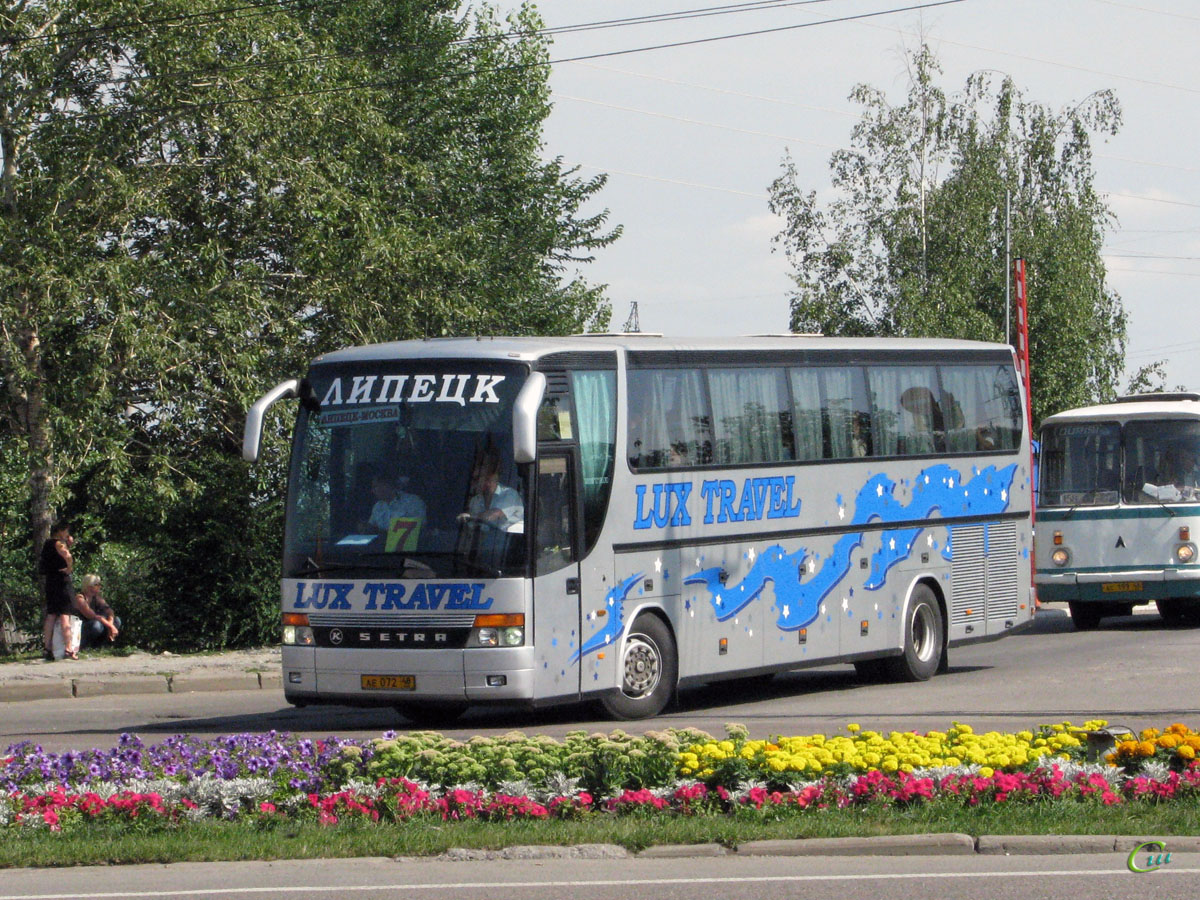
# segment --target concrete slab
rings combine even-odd
[[[637,853],[637,858],[658,859],[667,859],[697,857],[716,857],[728,855],[732,852],[725,846],[715,843],[700,843],[702,844],[679,845],[660,845],[649,847]]]
[[[74,681],[74,694],[76,698],[83,698],[108,695],[167,693],[169,688],[167,676],[158,675],[147,675],[101,679],[78,679]]]
[[[1045,855],[1116,852],[1118,837],[1113,835],[983,835],[977,839],[977,849],[980,854],[1003,855]]]
[[[7,702],[70,698],[74,696],[71,682],[65,679],[22,682],[17,682],[0,685],[0,703]]]
[[[889,855],[966,855],[975,853],[975,841],[970,835],[956,833],[924,834],[837,838],[820,838],[793,840],[769,840],[748,842],[738,846],[736,854],[754,856],[852,856]]]
[[[217,675],[192,675],[186,674],[171,676],[170,681],[170,692],[175,693],[200,692],[216,692],[254,690],[260,690],[258,673],[232,673]]]

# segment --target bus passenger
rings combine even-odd
[[[459,515],[459,521],[474,520],[505,531],[520,530],[514,527],[523,522],[523,502],[519,493],[515,489],[499,484],[499,454],[493,447],[484,452],[475,465],[472,475],[472,493],[468,501],[467,511]]]

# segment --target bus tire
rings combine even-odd
[[[1099,625],[1105,610],[1098,604],[1078,602],[1069,602],[1068,607],[1075,629],[1080,631],[1095,630]]]
[[[412,723],[421,726],[443,727],[454,724],[467,710],[470,705],[466,702],[449,701],[445,702],[423,703],[412,702],[395,704],[393,708]]]
[[[1169,625],[1176,626],[1200,625],[1200,601],[1183,598],[1157,599],[1156,606],[1158,611],[1163,620]]]
[[[936,672],[944,653],[945,635],[941,607],[933,591],[926,584],[918,584],[914,589],[906,612],[904,624],[904,647],[902,655],[886,658],[887,671],[892,680],[914,682],[929,680]]]
[[[601,704],[611,716],[621,719],[639,719],[654,716],[664,709],[674,694],[678,672],[678,661],[675,641],[668,627],[655,615],[643,614],[636,619],[622,645],[619,665],[621,680],[620,690],[609,692],[601,698]]]

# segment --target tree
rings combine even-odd
[[[863,106],[863,117],[853,131],[850,148],[834,152],[830,165],[838,197],[826,208],[818,207],[815,191],[803,192],[790,157],[771,189],[770,208],[786,221],[776,240],[793,266],[792,329],[833,334],[933,336],[1005,340],[1005,243],[1006,191],[1012,196],[1011,255],[1027,260],[1032,389],[1035,422],[1051,412],[1112,396],[1122,367],[1126,321],[1120,298],[1106,287],[1101,245],[1112,216],[1092,187],[1091,135],[1115,133],[1121,121],[1114,95],[1102,90],[1060,114],[1028,101],[1010,80],[979,72],[971,76],[960,99],[950,99],[935,83],[940,70],[929,48],[924,45],[910,56],[911,89],[901,105],[892,107],[880,91],[861,84],[850,95]]]
[[[567,268],[618,236],[605,228],[607,213],[579,215],[605,179],[581,179],[560,160],[541,161],[541,125],[549,111],[545,42],[535,13],[524,8],[503,25],[488,7],[460,16],[453,0],[362,0],[353,4],[302,4],[273,0],[231,6],[218,0],[21,0],[0,13],[0,409],[1,463],[21,467],[28,492],[25,536],[34,546],[44,539],[55,507],[82,515],[97,536],[158,540],[154,525],[220,506],[201,494],[238,485],[262,510],[277,509],[277,488],[215,477],[217,454],[235,454],[246,405],[268,384],[297,373],[311,356],[348,343],[443,334],[585,330],[608,321],[602,289],[567,277]],[[0,511],[6,536],[19,515],[9,506]],[[163,584],[182,573],[162,571]]]

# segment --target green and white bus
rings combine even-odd
[[[1010,346],[962,341],[764,337],[699,341],[638,334],[410,341],[342,350],[315,359],[304,378],[283,383],[258,401],[247,416],[244,456],[256,459],[264,413],[277,399],[297,397],[283,553],[282,608],[284,690],[289,702],[392,705],[414,719],[448,718],[475,704],[554,704],[596,699],[615,717],[640,718],[660,712],[680,687],[834,663],[853,663],[862,674],[924,681],[946,665],[948,647],[1009,634],[1031,621],[1031,472],[1025,405]]]
[[[1200,563],[1191,530],[1200,524],[1200,393],[1163,393],[1126,396],[1112,403],[1064,411],[1044,420],[1041,437],[1035,583],[1041,602],[1067,602],[1075,627],[1083,630],[1096,628],[1104,616],[1128,615],[1136,605],[1155,602],[1161,615],[1170,623],[1200,622]]]

